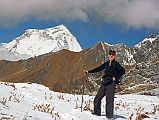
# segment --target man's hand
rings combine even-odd
[[[88,71],[87,70],[83,70],[84,75],[87,76],[88,76]]]
[[[115,77],[111,78],[114,80],[112,81],[116,81],[116,78]]]

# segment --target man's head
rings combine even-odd
[[[116,56],[116,52],[113,50],[109,50],[108,54],[108,58],[110,61],[114,60]]]

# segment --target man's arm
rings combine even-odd
[[[88,71],[88,73],[94,73],[102,71],[104,68],[105,70],[105,66],[106,62],[101,65],[100,66]]]
[[[88,71],[89,70],[83,70],[85,76],[88,76],[88,73],[95,73],[100,71],[104,69],[105,69],[106,63],[107,62],[104,63],[98,67]]]

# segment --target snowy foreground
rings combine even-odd
[[[42,85],[31,83],[33,84],[22,83],[18,83],[14,84],[10,83],[2,83],[1,81],[0,86],[0,120],[56,120],[106,120],[105,113],[105,99],[103,99],[102,104],[102,116],[98,116],[92,115],[90,111],[93,107],[93,103],[92,103],[94,96],[90,96],[86,95],[84,97],[83,110],[81,113],[81,95],[74,95],[62,93],[55,92],[51,91],[46,87]],[[114,119],[117,120],[126,120],[130,118],[132,115],[132,120],[134,120],[138,116],[144,117],[146,116],[150,118],[146,118],[143,120],[155,120],[159,119],[159,97],[155,96],[149,96],[130,94],[128,95],[116,95],[115,98],[115,108]]]

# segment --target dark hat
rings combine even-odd
[[[115,50],[114,50],[109,50],[108,54],[114,54],[115,56],[116,52]]]

